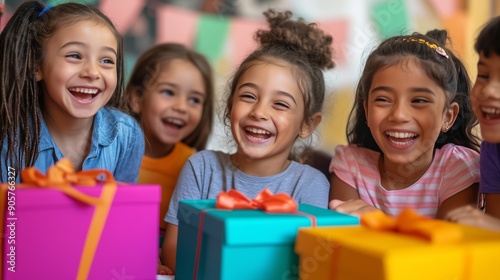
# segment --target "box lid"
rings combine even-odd
[[[24,209],[37,209],[40,207],[53,207],[51,208],[73,206],[80,203],[83,208],[89,206],[81,203],[74,199],[68,199],[68,196],[59,190],[52,188],[45,188],[30,186],[18,183],[15,191],[18,200],[22,200],[27,203],[23,204]],[[112,204],[141,203],[156,203],[160,201],[160,194],[161,190],[159,185],[153,184],[146,185],[138,184],[120,184],[119,182],[117,187],[121,191],[116,193]],[[99,197],[102,190],[102,184],[100,184],[92,187],[78,186],[73,186],[73,188],[87,195],[95,197]]]
[[[193,227],[198,228],[200,215],[201,211],[206,211],[204,221],[203,232],[207,234],[213,238],[220,239],[222,243],[229,245],[281,244],[286,243],[294,243],[298,228],[303,227],[311,227],[311,219],[307,215],[312,215],[316,217],[317,226],[330,226],[353,225],[359,224],[358,217],[344,214],[331,210],[321,208],[305,204],[299,204],[298,213],[267,213],[261,210],[223,210],[215,209],[215,200],[181,200],[179,206],[178,217],[179,221]]]

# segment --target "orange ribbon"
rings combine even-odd
[[[271,191],[267,188],[258,193],[257,195],[253,200],[236,190],[232,189],[227,192],[222,192],[217,196],[216,207],[218,209],[226,209],[230,210],[235,209],[260,209],[267,212],[280,213],[284,213],[297,212],[298,206],[293,198],[287,194],[281,193],[273,195]]]
[[[78,272],[77,279],[87,279],[89,274],[95,253],[116,191],[117,185],[111,173],[106,170],[90,170],[75,172],[72,164],[69,159],[62,159],[48,169],[46,177],[38,169],[31,167],[21,171],[21,178],[24,183],[40,187],[56,189],[75,199],[87,204],[93,205],[96,207],[94,212],[83,249]],[[99,198],[87,195],[73,188],[72,185],[90,186],[94,186],[99,182],[104,184]],[[104,176],[103,180],[95,178]]]
[[[365,214],[361,216],[360,221],[361,225],[374,230],[393,232],[419,237],[427,240],[433,243],[438,243],[442,244],[447,243],[453,243],[461,240],[463,233],[458,225],[445,221],[426,218],[413,210],[409,209],[403,209],[397,217],[392,217],[379,210],[373,211]]]

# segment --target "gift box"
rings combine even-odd
[[[500,258],[500,233],[454,224],[461,232],[461,239],[455,242],[447,243],[433,243],[420,237],[389,231],[374,230],[363,226],[353,226],[341,228],[328,227],[311,229],[300,229],[297,237],[295,250],[300,259],[299,279],[332,280],[349,280],[360,279],[383,280],[422,280],[464,279],[473,280],[499,279],[498,265]]]
[[[182,200],[179,205],[178,218],[179,222],[176,264],[176,280],[193,279],[195,272],[198,279],[244,280],[289,279],[296,279],[298,275],[298,258],[293,250],[297,229],[303,227],[310,227],[314,221],[319,226],[331,225],[354,225],[359,223],[359,218],[304,204],[300,204],[296,213],[270,213],[260,210],[215,210],[216,200]],[[200,218],[203,214],[202,229],[199,228]]]
[[[157,274],[158,254],[157,242],[160,193],[160,185],[125,185],[113,182],[94,186],[70,186],[71,190],[63,190],[49,186],[39,187],[22,184],[13,185],[5,184],[1,186],[2,235],[2,274],[4,280],[17,279],[146,279],[155,279]],[[93,206],[72,197],[66,193],[79,193],[91,197],[98,198],[111,193],[111,200],[104,215],[99,211],[105,203],[99,202]]]

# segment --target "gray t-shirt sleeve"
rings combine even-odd
[[[167,222],[176,225],[178,225],[177,213],[180,200],[189,199],[201,199],[201,189],[200,189],[198,173],[202,162],[202,158],[199,154],[195,154],[189,158],[183,167],[180,174],[170,202],[168,210],[164,219]]]

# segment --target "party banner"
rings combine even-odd
[[[193,46],[196,37],[198,22],[198,13],[190,10],[180,9],[170,6],[162,5],[157,8],[157,43],[172,42],[182,44],[188,46]]]
[[[225,49],[225,45],[227,41],[228,37],[229,27],[230,22],[229,17],[215,15],[205,14],[201,14],[198,24],[198,31],[196,40],[195,45],[195,49],[203,54],[214,64],[222,55]]]
[[[374,21],[379,33],[380,37],[383,39],[393,36],[407,34],[409,30],[409,26],[406,6],[404,0],[390,0],[375,4],[372,9],[371,16]]]

